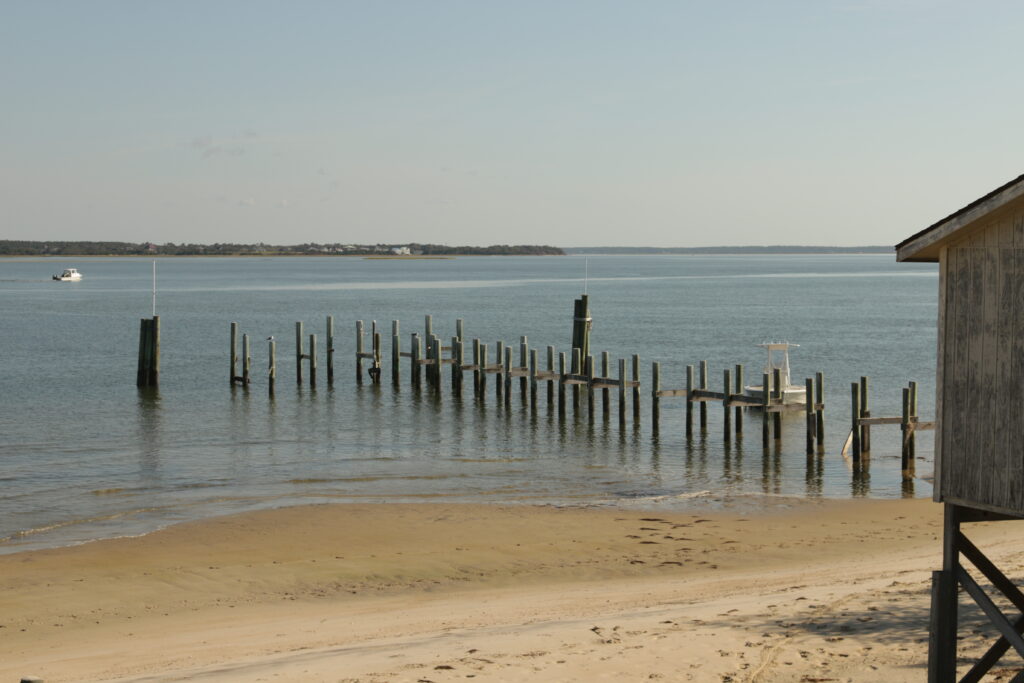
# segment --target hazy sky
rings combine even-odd
[[[703,246],[759,244],[894,244],[1019,174],[1024,88],[1024,3],[1017,1],[829,0],[786,1],[521,0],[289,2],[209,0],[0,0],[0,239],[79,239],[169,242],[305,242]]]

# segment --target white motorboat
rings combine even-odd
[[[780,389],[783,404],[800,405],[806,405],[806,386],[792,386],[790,380],[789,349],[798,347],[800,345],[787,342],[767,342],[757,345],[767,350],[767,362],[763,370],[769,377],[770,383],[776,369],[780,371]],[[763,396],[763,385],[752,385],[744,387],[745,395],[759,399]]]
[[[83,276],[74,268],[67,268],[59,275],[54,275],[52,280],[59,281],[76,281],[81,280]]]

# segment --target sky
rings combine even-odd
[[[551,244],[556,246],[893,245],[1021,173],[1024,4],[1014,0],[706,0],[343,0],[327,1],[210,0],[0,0],[0,239],[97,240],[167,243]]]

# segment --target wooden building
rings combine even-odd
[[[962,586],[988,614],[1003,636],[962,680],[979,680],[1010,646],[1024,656],[1023,619],[1013,623],[1000,613],[959,561],[963,555],[1023,612],[1024,596],[959,530],[962,522],[1024,518],[1024,176],[1020,176],[897,245],[898,261],[929,261],[939,263],[939,292],[934,500],[946,504],[943,570],[933,577],[932,623],[929,662],[929,681],[956,681],[956,586]]]

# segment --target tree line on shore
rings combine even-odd
[[[296,245],[285,245],[216,243],[212,244],[174,243],[157,244],[149,242],[137,243],[106,241],[34,241],[0,240],[0,256],[189,256],[202,255],[227,256],[332,255],[565,255],[561,248],[543,245],[495,245],[483,247],[430,244],[382,244],[370,245],[305,243]]]

